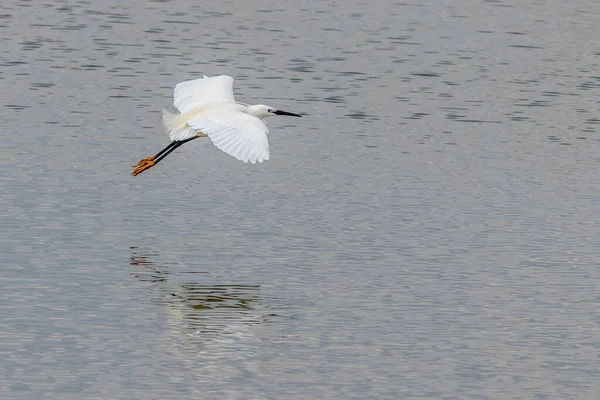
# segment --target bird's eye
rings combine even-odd
[[[267,110],[269,111],[267,112],[271,113],[275,113],[276,110],[271,108]]]

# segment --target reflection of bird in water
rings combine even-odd
[[[192,308],[199,310],[204,309],[225,308],[229,308],[245,310],[251,310],[251,303],[258,298],[255,296],[249,298],[247,292],[250,290],[256,290],[260,286],[238,285],[203,285],[185,284],[181,286],[186,289],[186,293],[185,297],[179,297],[184,301],[188,303]]]
[[[147,259],[151,256],[158,256],[158,253],[150,253],[143,255],[137,254],[136,251],[137,247],[130,247],[131,252],[130,259],[130,264],[132,268],[133,274],[139,281],[155,283],[156,282],[166,281],[167,272],[162,272],[155,268],[153,263]]]
[[[257,369],[256,354],[260,351],[261,339],[255,335],[255,327],[274,315],[265,310],[260,298],[260,285],[210,283],[216,279],[208,273],[184,271],[182,267],[172,264],[154,262],[160,257],[156,252],[142,253],[137,247],[131,247],[130,264],[132,273],[138,281],[143,283],[144,295],[141,300],[156,305],[156,320],[165,319],[156,325],[157,333],[166,332],[166,338],[158,337],[157,345],[167,347],[162,350],[185,365],[184,370],[191,374],[188,378],[210,384],[237,376],[244,376]]]
[[[228,284],[211,284],[189,279],[190,275],[200,278],[205,277],[208,281],[210,276],[206,273],[172,272],[167,265],[160,267],[150,260],[151,257],[158,257],[157,253],[139,254],[137,247],[131,247],[130,265],[132,269],[132,273],[138,281],[153,284],[150,290],[150,295],[156,303],[169,306],[169,315],[178,317],[170,319],[176,332],[207,338],[224,331],[230,331],[233,326],[239,327],[255,325],[262,322],[263,317],[254,308],[259,302],[260,285]]]

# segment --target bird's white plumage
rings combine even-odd
[[[268,128],[261,119],[275,114],[271,107],[264,105],[247,106],[236,102],[233,93],[233,78],[226,75],[200,78],[177,84],[174,90],[174,106],[179,113],[163,110],[163,123],[172,141],[182,141],[202,134],[208,136],[216,147],[239,160],[252,163],[261,162],[269,159]]]
[[[180,113],[184,114],[198,110],[200,110],[204,107],[221,103],[235,103],[233,88],[233,78],[226,75],[211,77],[206,77],[187,81],[177,84],[174,90],[174,106]]]
[[[132,175],[136,176],[154,166],[186,142],[201,137],[209,137],[215,146],[230,155],[243,162],[260,163],[269,159],[268,128],[262,119],[277,115],[297,117],[302,115],[277,109],[264,104],[250,105],[236,102],[233,93],[233,78],[225,75],[213,77],[206,77],[177,84],[174,90],[174,111],[163,110],[163,123],[172,141],[154,156],[141,159],[134,167]]]
[[[162,117],[163,121],[163,125],[169,134],[170,139],[173,141],[180,141],[191,138],[197,135],[196,131],[190,127],[182,117],[182,114],[177,114],[164,109],[163,110]]]
[[[204,133],[208,136],[216,147],[239,160],[252,163],[261,162],[269,159],[269,145],[267,135],[269,131],[267,126],[258,118],[234,108],[222,108],[209,111],[189,120],[187,123],[191,128]]]

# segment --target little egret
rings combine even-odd
[[[172,142],[154,156],[142,159],[134,166],[133,177],[155,165],[180,146],[192,140],[202,137],[209,137],[215,146],[226,153],[244,162],[259,163],[269,159],[269,145],[267,135],[269,131],[262,119],[274,115],[282,115],[301,117],[300,115],[276,109],[266,105],[248,105],[235,101],[233,91],[233,78],[225,75],[195,79],[177,84],[174,90],[174,105],[178,113],[163,110],[163,124]]]

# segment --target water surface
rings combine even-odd
[[[596,44],[600,6],[592,1],[522,3],[506,1],[440,0],[425,4],[397,2],[224,2],[24,1],[0,1],[0,125],[3,131],[1,188],[2,318],[0,395],[13,399],[160,399],[203,398],[244,399],[595,399],[600,391],[598,285],[598,124],[599,54]],[[303,119],[270,118],[271,161],[260,165],[243,165],[206,142],[193,141],[144,175],[130,177],[130,164],[161,149],[168,142],[160,126],[160,108],[170,105],[173,85],[188,78],[224,73],[234,76],[237,99],[306,114]]]

